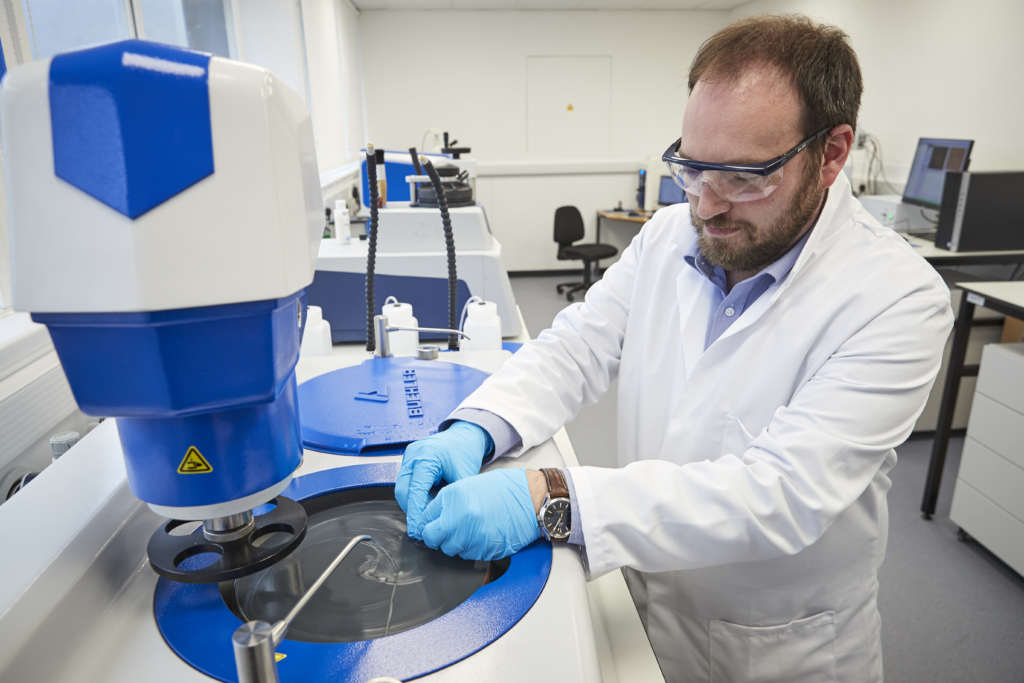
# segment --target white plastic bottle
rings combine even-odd
[[[329,322],[323,319],[321,308],[316,306],[307,306],[306,312],[307,318],[300,350],[300,357],[323,356],[331,356],[333,352],[331,333]]]
[[[483,301],[477,301],[466,304],[467,316],[463,331],[470,339],[462,339],[460,350],[465,351],[500,351],[502,347],[502,338],[501,319],[497,312],[496,303]]]
[[[335,223],[335,235],[338,243],[346,245],[351,243],[351,239],[350,216],[346,202],[338,199],[335,203],[334,215]]]
[[[382,308],[382,314],[388,317],[388,326],[411,327],[419,327],[418,321],[413,315],[413,308],[411,304],[400,303],[392,296],[387,299],[385,304]],[[390,350],[394,356],[412,356],[416,354],[416,350],[419,345],[419,332],[402,331],[389,333]]]

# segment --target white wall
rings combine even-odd
[[[700,43],[728,20],[728,12],[672,11],[363,11],[360,16],[369,140],[388,149],[419,148],[427,128],[449,130],[478,159],[478,197],[488,213],[492,229],[505,248],[505,265],[511,271],[579,268],[579,263],[557,261],[552,235],[554,209],[574,203],[587,221],[587,241],[593,241],[597,208],[635,207],[637,172],[651,156],[659,155],[679,134],[687,93],[687,69]],[[608,56],[611,60],[610,130],[607,146],[599,151],[585,147],[557,158],[527,150],[527,56]],[[602,240],[623,247],[638,228],[619,223],[602,228]],[[523,162],[517,171],[509,161]]]
[[[375,144],[400,149],[419,145],[427,128],[443,128],[471,147],[479,160],[544,156],[526,153],[526,57],[609,55],[612,61],[611,139],[607,155],[643,158],[662,151],[679,133],[686,96],[686,74],[698,45],[728,19],[726,12],[667,11],[363,11],[361,18],[369,133]],[[584,149],[579,157],[594,156]]]
[[[855,3],[844,0],[756,0],[731,12],[732,18],[760,13],[798,12],[839,26],[849,34],[861,62],[865,85],[860,118],[861,127],[881,139],[889,180],[902,190],[920,137],[974,138],[971,171],[1024,169],[1024,138],[1018,130],[1024,103],[1024,90],[1020,86],[1020,68],[1024,63],[1024,43],[1020,36],[1024,23],[1024,3],[1019,0],[979,0],[968,3],[950,0],[861,0]]]

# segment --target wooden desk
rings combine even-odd
[[[981,306],[1017,319],[1024,318],[1024,282],[988,282],[956,283],[957,287],[964,290],[954,329],[954,338],[940,406],[933,447],[921,508],[924,519],[931,519],[935,509],[943,472],[953,416],[961,378],[978,374],[978,365],[965,366],[964,362],[975,306]]]
[[[596,222],[596,235],[595,242],[600,244],[600,235],[602,219],[625,221],[640,224],[646,223],[653,215],[653,213],[647,214],[641,212],[637,212],[641,215],[630,216],[628,210],[619,211],[615,210],[610,211],[598,210]]]

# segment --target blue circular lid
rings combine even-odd
[[[406,444],[434,433],[441,422],[489,376],[485,373],[469,367],[436,360],[426,361],[411,357],[370,358],[359,365],[328,372],[299,385],[299,406],[303,445],[311,450],[344,455],[382,455],[400,453]]]
[[[512,628],[536,602],[545,586],[551,567],[551,544],[542,538],[511,557],[508,569],[497,579],[481,587],[460,605],[432,621],[403,632],[372,640],[340,643],[321,643],[284,640],[277,649],[280,681],[362,683],[373,677],[388,676],[403,680],[419,678],[449,666],[481,650]],[[160,578],[154,596],[154,612],[159,630],[170,648],[193,668],[218,680],[233,683],[237,681],[231,636],[242,623],[224,602],[217,584],[182,584]],[[341,490],[373,486],[393,486],[400,466],[396,463],[377,463],[332,469],[296,478],[282,494],[298,501]]]

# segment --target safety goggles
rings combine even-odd
[[[782,181],[784,166],[811,143],[828,133],[833,127],[829,125],[783,154],[763,163],[747,164],[723,164],[698,161],[677,156],[681,138],[667,148],[662,158],[676,183],[686,192],[699,197],[705,186],[709,186],[724,200],[731,203],[758,200],[769,196]]]

